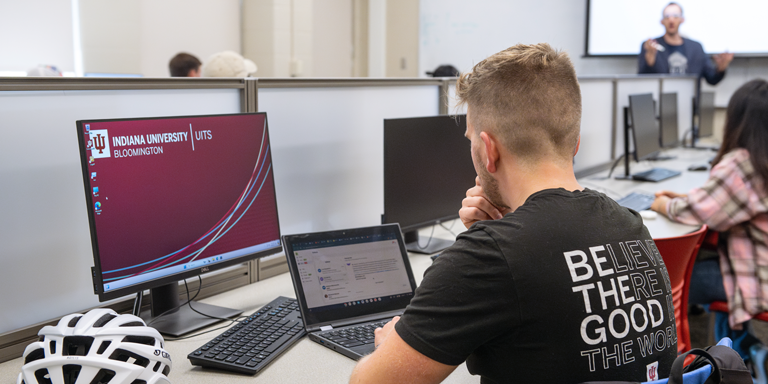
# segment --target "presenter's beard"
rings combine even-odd
[[[481,186],[485,195],[489,202],[497,208],[501,210],[510,208],[503,202],[503,199],[500,193],[497,180],[488,172],[482,164],[484,162],[473,159],[475,162],[477,172],[480,179]]]

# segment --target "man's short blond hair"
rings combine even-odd
[[[573,65],[566,53],[553,50],[546,42],[534,45],[517,45],[495,54],[475,65],[471,72],[462,74],[457,82],[456,89],[459,105],[466,104],[469,109],[470,119],[477,134],[484,131],[494,134],[511,153],[524,159],[535,161],[554,155],[563,160],[571,161],[578,142],[581,116],[581,92]]]

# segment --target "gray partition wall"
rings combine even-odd
[[[460,112],[450,107],[454,79],[198,79],[0,78],[0,259],[3,268],[0,273],[0,360],[17,357],[42,324],[70,313],[100,305],[93,291],[90,269],[93,261],[74,121],[81,119],[118,118],[211,114],[264,111],[268,113],[281,227],[283,234],[377,224],[383,211],[383,118],[415,117]],[[662,77],[638,79],[614,77],[581,78],[583,104],[581,149],[574,162],[579,173],[606,166],[616,155],[610,152],[617,137],[618,110],[627,94],[639,90],[661,89]],[[253,263],[223,276],[203,277],[203,294],[208,295],[256,280]],[[664,79],[664,89],[689,89],[693,79]],[[685,113],[685,97],[678,96],[680,113]],[[126,305],[126,299],[109,305]]]

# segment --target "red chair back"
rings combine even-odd
[[[665,263],[671,282],[678,340],[678,351],[682,353],[691,349],[690,337],[688,321],[688,297],[691,275],[696,256],[701,245],[708,227],[704,224],[700,229],[692,233],[677,237],[654,239],[657,247]]]

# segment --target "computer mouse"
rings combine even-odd
[[[644,220],[652,220],[656,219],[658,215],[657,212],[650,210],[644,210],[639,212],[641,216]]]
[[[688,170],[691,171],[704,171],[708,170],[708,166],[704,164],[698,164],[696,165],[692,165],[688,167]]]

